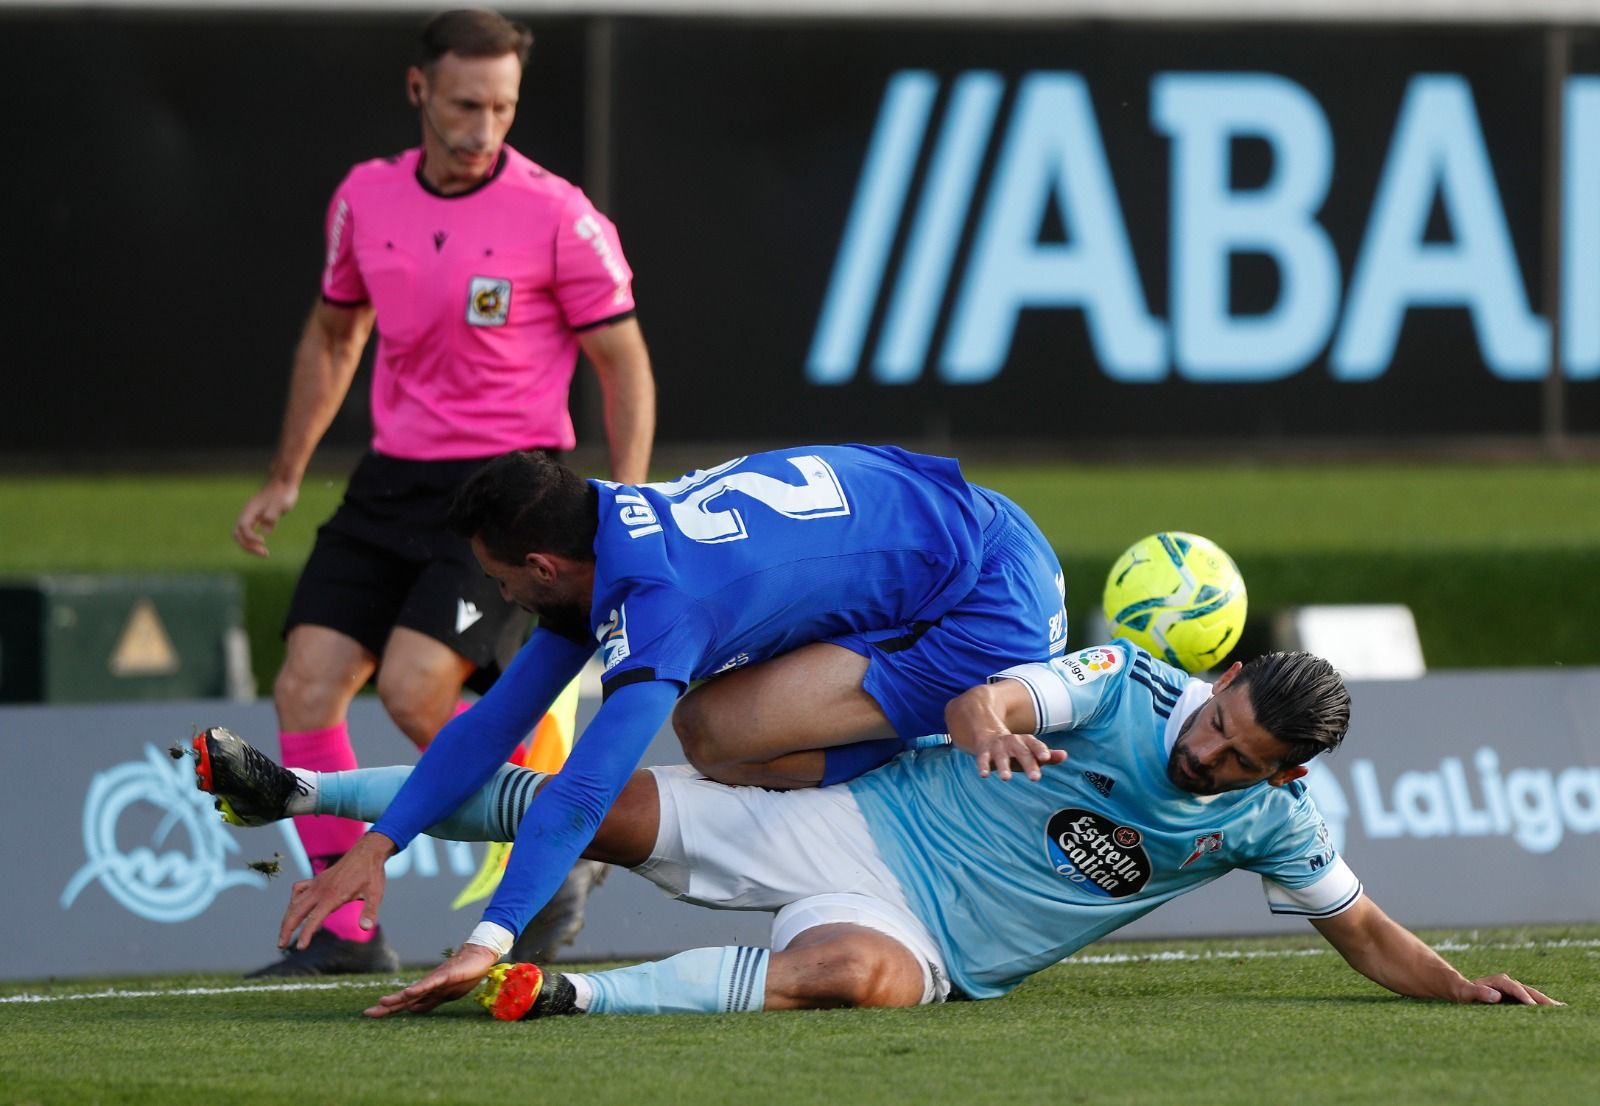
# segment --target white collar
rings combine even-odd
[[[1183,724],[1195,711],[1210,699],[1213,692],[1212,685],[1202,680],[1191,678],[1187,683],[1168,717],[1163,736],[1163,754],[1165,759],[1170,757]],[[1205,805],[1221,797],[1219,794],[1207,795],[1190,795],[1189,797]]]

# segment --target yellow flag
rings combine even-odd
[[[541,718],[521,752],[520,762],[523,766],[539,772],[553,773],[559,771],[571,749],[575,734],[579,681],[575,678],[558,696],[545,716]],[[458,910],[470,904],[490,897],[500,882],[511,848],[510,842],[489,842],[480,868],[452,903],[452,909]]]

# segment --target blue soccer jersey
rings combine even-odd
[[[514,935],[549,898],[600,823],[681,692],[690,682],[824,640],[863,650],[853,636],[872,634],[873,663],[862,686],[878,698],[902,738],[938,726],[945,700],[991,671],[996,658],[1044,660],[1065,646],[1058,563],[1038,529],[1009,500],[966,483],[956,462],[882,446],[810,446],[744,457],[661,484],[634,486],[599,481],[591,643],[537,631],[484,698],[445,727],[374,829],[402,846],[480,787],[598,644],[606,702],[519,827],[518,842],[484,920]]]
[[[1164,769],[1183,720],[1210,697],[1210,687],[1122,640],[1050,661],[1019,666],[996,677],[1018,679],[1031,691],[1044,740],[1070,754],[1065,764],[1045,768],[1041,782],[978,777],[971,757],[948,747],[910,753],[851,784],[875,842],[918,915],[940,942],[953,983],[974,999],[1003,995],[1026,977],[1166,902],[1239,867],[1263,875],[1270,910],[1318,917],[1334,915],[1355,902],[1362,888],[1354,875],[1332,849],[1322,820],[1301,784],[1251,787],[1214,796],[1194,796],[1172,785]]]
[[[955,461],[888,447],[808,446],[739,458],[667,483],[632,486],[596,481],[600,496],[592,618],[608,694],[627,683],[667,679],[681,684],[763,660],[803,645],[854,633],[936,621],[973,589],[983,564],[984,529],[995,516],[995,505],[965,482]]]

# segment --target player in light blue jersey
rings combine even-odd
[[[1305,916],[1356,970],[1398,994],[1463,1002],[1549,1004],[1550,997],[1503,974],[1470,981],[1375,905],[1334,848],[1300,779],[1306,760],[1341,743],[1349,723],[1349,694],[1328,662],[1306,653],[1278,653],[1233,666],[1211,686],[1121,640],[1049,661],[1013,667],[951,701],[946,715],[954,745],[908,751],[880,769],[840,786],[783,792],[720,785],[686,768],[651,769],[634,775],[585,855],[632,868],[676,897],[718,908],[775,911],[771,948],[708,948],[614,971],[564,975],[529,965],[497,966],[483,1000],[499,1018],[571,1013],[644,1013],[907,1005],[1004,995],[1025,978],[1171,899],[1238,867],[1261,874],[1271,911]],[[265,820],[299,812],[369,816],[385,807],[407,770],[292,775],[272,766],[270,786],[242,787],[235,795]],[[429,829],[436,836],[475,839],[512,833],[534,782],[525,770],[507,767],[452,818]],[[424,1011],[453,996],[426,981],[382,998],[369,1015]],[[1015,769],[1034,782],[1007,782]]]
[[[599,648],[605,700],[562,770],[532,805],[483,922],[440,973],[450,989],[470,989],[559,885],[621,791],[648,743],[669,717],[695,767],[721,782],[790,789],[851,779],[943,727],[943,705],[1003,662],[1047,661],[1066,647],[1061,569],[1045,538],[1020,509],[999,494],[966,483],[954,460],[871,446],[811,446],[742,457],[667,483],[634,486],[584,480],[548,457],[516,453],[489,463],[461,490],[451,518],[504,595],[540,615],[540,626],[489,694],[445,727],[371,831],[335,866],[294,888],[279,943],[305,945],[327,912],[359,897],[365,924],[374,924],[383,889],[383,861],[479,791],[555,695]]]

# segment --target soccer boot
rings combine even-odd
[[[586,903],[592,890],[601,884],[609,871],[609,866],[598,861],[581,859],[573,866],[559,889],[523,930],[509,954],[512,962],[550,962],[560,950],[573,942],[584,924]]]
[[[477,1001],[497,1019],[510,1021],[577,1014],[574,985],[561,973],[530,963],[501,963],[490,968]]]
[[[262,826],[289,816],[287,807],[292,795],[307,795],[307,788],[293,772],[279,765],[224,727],[210,727],[192,738],[190,753],[194,760],[198,788],[215,796],[215,806],[227,822],[241,826]]]
[[[305,950],[291,949],[277,961],[248,973],[244,978],[274,978],[353,974],[393,974],[400,970],[399,957],[383,936],[381,927],[377,927],[367,941],[357,941],[340,938],[324,928],[318,928]]]

